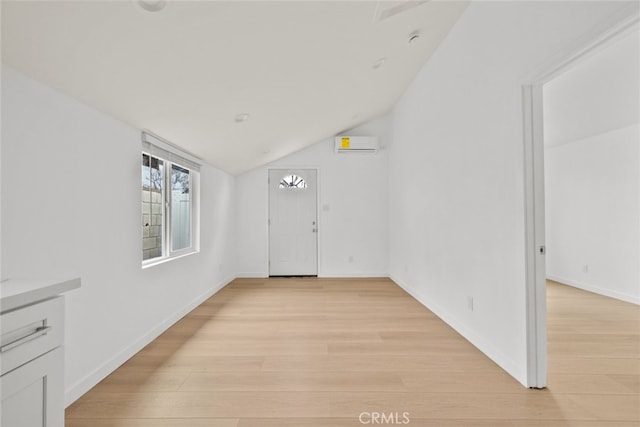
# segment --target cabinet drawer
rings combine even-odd
[[[64,301],[62,297],[58,297],[0,314],[0,374],[4,374],[63,344],[64,330]]]

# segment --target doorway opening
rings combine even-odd
[[[269,277],[317,277],[318,271],[318,257],[317,170],[313,169],[269,169]]]
[[[632,33],[637,38],[639,15],[635,12],[620,18],[583,41],[579,49],[555,63],[531,83],[523,86],[524,116],[525,202],[527,289],[527,386],[534,388],[545,388],[547,383],[546,285],[549,272],[547,267],[549,262],[552,269],[558,269],[557,260],[558,240],[548,239],[545,196],[545,136],[547,148],[553,143],[562,146],[553,156],[553,175],[558,171],[557,159],[569,156],[573,164],[569,167],[579,173],[578,160],[602,161],[603,153],[587,152],[575,144],[595,133],[599,139],[610,129],[591,129],[585,134],[577,135],[586,128],[591,127],[610,112],[604,104],[610,97],[610,87],[595,88],[595,81],[582,81],[581,97],[587,92],[593,92],[591,97],[602,101],[585,107],[586,102],[573,100],[561,107],[564,115],[559,123],[553,124],[553,119],[548,123],[550,111],[545,110],[545,97],[551,97],[560,79],[596,59],[611,47],[619,46]],[[557,226],[557,216],[558,188],[554,187],[550,195],[554,211],[549,218]],[[578,274],[588,274],[590,265],[586,262],[580,262]],[[578,113],[583,114],[575,122],[573,127],[567,125],[567,118]],[[631,89],[637,105],[638,90]],[[580,69],[581,80],[589,73]],[[567,219],[574,224],[580,220],[575,217]],[[614,114],[608,125],[620,118]],[[547,243],[554,256],[550,258],[547,249]],[[633,238],[638,239],[640,234],[632,231]],[[573,193],[584,191],[574,186]],[[576,90],[567,85],[569,93]],[[638,217],[633,228],[638,229]],[[636,151],[635,160],[637,169],[638,156]],[[606,210],[612,207],[598,206]],[[556,135],[564,135],[560,140]],[[594,141],[590,139],[589,144],[593,145]],[[590,113],[595,119],[589,119]],[[639,206],[635,206],[636,215]]]

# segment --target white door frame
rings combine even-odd
[[[522,85],[524,145],[525,225],[526,306],[527,338],[527,386],[533,388],[545,388],[547,383],[546,291],[544,177],[543,101],[543,85],[588,57],[632,31],[637,30],[640,20],[637,4],[632,4],[628,7],[622,9],[608,20],[581,39],[569,50],[563,52],[529,79]]]
[[[272,170],[314,170],[316,174],[316,242],[317,248],[316,252],[317,272],[317,277],[322,277],[320,268],[321,264],[321,247],[322,225],[320,217],[320,206],[321,180],[320,174],[321,172],[319,167],[299,166],[293,166],[285,165],[281,166],[277,165],[267,167],[267,179],[268,181]],[[270,227],[267,223],[267,240],[266,244],[267,254],[267,260],[269,264],[271,258],[270,249]],[[270,213],[269,208],[271,202],[270,199],[270,186],[267,184],[267,220],[268,222]],[[270,266],[268,263],[267,268],[267,277],[270,277]]]

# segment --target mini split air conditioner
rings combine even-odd
[[[376,153],[378,149],[378,138],[374,136],[335,136],[335,153]]]

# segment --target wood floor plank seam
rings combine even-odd
[[[640,425],[640,357],[636,343],[640,343],[639,307],[551,282],[548,286],[548,307],[549,387],[544,390],[527,390],[389,279],[238,279],[202,304],[67,409],[66,418],[68,427],[147,427],[152,425],[179,427],[329,427],[361,426],[357,416],[365,412],[394,413],[409,412],[412,426],[602,426]]]

